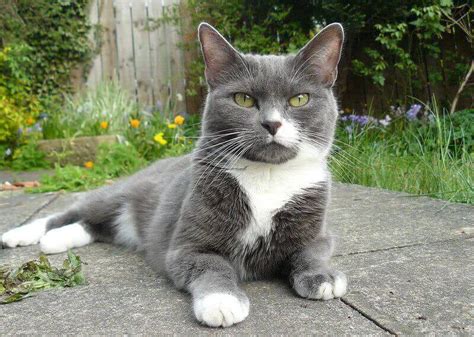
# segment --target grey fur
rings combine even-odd
[[[47,230],[80,221],[96,240],[115,242],[118,234],[116,220],[124,208],[130,210],[140,240],[136,248],[144,250],[147,260],[153,269],[168,276],[178,288],[189,291],[195,301],[211,293],[232,294],[248,305],[246,294],[238,287],[239,280],[286,276],[300,296],[311,298],[323,282],[333,283],[340,273],[329,269],[328,264],[332,251],[332,239],[325,225],[325,214],[330,188],[329,180],[300,192],[274,214],[271,232],[268,236],[258,238],[251,247],[239,243],[238,235],[249,225],[252,216],[248,197],[230,171],[246,169],[235,166],[236,156],[264,163],[280,164],[295,158],[299,150],[298,146],[287,147],[276,143],[266,143],[268,131],[260,124],[269,119],[273,108],[281,111],[285,119],[292,121],[303,135],[299,142],[308,141],[320,149],[323,156],[327,154],[332,143],[337,113],[337,106],[331,88],[335,79],[343,36],[341,25],[333,25],[308,43],[299,54],[284,56],[243,55],[237,52],[210,25],[202,24],[199,31],[206,63],[206,74],[210,89],[203,114],[202,135],[194,154],[159,161],[146,169],[113,185],[89,192],[80,202],[64,213],[49,221]],[[243,108],[233,102],[234,92],[246,92],[258,100],[258,106],[249,109]],[[310,99],[307,105],[296,109],[288,105],[288,98],[300,93],[309,93]]]

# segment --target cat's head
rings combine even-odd
[[[344,37],[342,25],[336,23],[329,25],[313,38],[295,55],[278,56],[274,55],[258,55],[242,54],[230,45],[219,32],[207,23],[201,23],[198,31],[205,63],[205,73],[209,89],[203,119],[203,139],[201,143],[203,147],[210,143],[223,142],[222,150],[249,160],[276,164],[285,162],[301,154],[317,157],[326,157],[332,143],[337,115],[337,105],[332,91],[332,87],[337,77],[337,66],[340,58]]]

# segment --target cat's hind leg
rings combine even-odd
[[[74,210],[70,210],[63,213],[51,215],[50,216],[34,220],[27,224],[10,230],[2,235],[2,242],[3,246],[12,248],[19,246],[26,246],[40,243],[41,251],[47,254],[52,254],[66,251],[71,248],[81,247],[94,241],[93,236],[86,230],[86,226],[80,221],[80,217]]]
[[[14,228],[8,231],[2,235],[2,243],[4,247],[13,248],[19,246],[25,246],[37,244],[40,240],[45,234],[47,230],[47,223],[54,215],[38,219],[19,227]]]

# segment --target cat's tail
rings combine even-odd
[[[133,217],[127,204],[114,198],[97,198],[93,193],[88,193],[85,199],[77,203],[65,212],[38,219],[19,227],[14,228],[3,234],[1,238],[3,247],[12,247],[32,245],[39,243],[42,253],[53,254],[63,252],[69,249],[83,246],[95,241],[112,242],[135,248],[139,247],[141,243],[134,226]]]

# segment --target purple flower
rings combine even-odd
[[[17,131],[18,136],[21,136],[23,133],[23,129],[20,127]]]
[[[339,118],[341,122],[342,120],[344,122],[348,120],[348,117],[346,116],[342,116]]]
[[[156,110],[160,111],[161,112],[163,107],[162,102],[159,100],[157,100],[155,106]]]
[[[358,119],[358,123],[362,126],[366,125],[369,121],[369,117],[367,116],[357,116],[359,117]]]
[[[413,120],[417,119],[417,116],[422,107],[420,104],[413,104],[410,108],[406,113],[406,116],[408,120]]]
[[[42,128],[40,124],[39,123],[35,123],[33,127],[33,130],[37,132],[41,132],[42,130]]]

